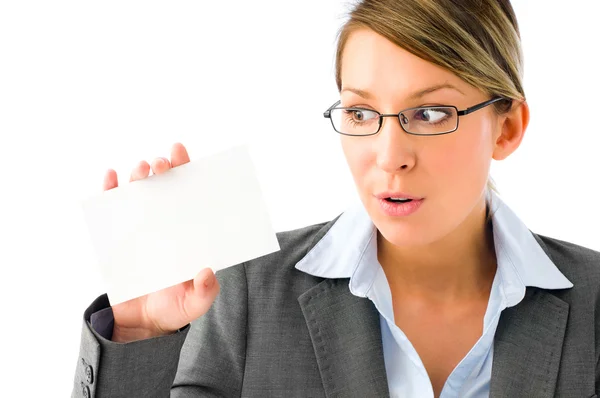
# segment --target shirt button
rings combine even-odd
[[[89,387],[81,383],[83,397],[86,398],[90,398],[90,392]]]
[[[93,384],[93,370],[90,364],[85,368],[86,379],[89,384]]]

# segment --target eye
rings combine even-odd
[[[413,117],[419,121],[426,122],[432,124],[443,122],[447,118],[452,115],[444,108],[424,108],[418,110],[414,113]]]
[[[366,109],[359,109],[355,108],[353,109],[346,109],[345,112],[348,118],[349,118],[354,122],[363,122],[378,118],[378,114],[376,112]]]

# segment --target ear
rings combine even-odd
[[[510,111],[498,118],[498,133],[495,137],[494,148],[492,158],[496,160],[503,160],[515,151],[521,143],[528,125],[530,116],[527,101],[521,101],[513,100],[513,105]]]

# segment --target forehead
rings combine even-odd
[[[466,93],[470,86],[456,75],[441,67],[418,57],[369,29],[360,29],[352,33],[347,40],[342,57],[341,72],[342,89],[348,87],[363,89],[372,93],[380,99],[391,98],[398,98],[437,84],[449,83],[459,88]]]

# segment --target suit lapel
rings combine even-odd
[[[379,313],[369,299],[353,296],[348,287],[348,279],[326,279],[303,294],[298,299],[304,315],[313,345],[326,396],[361,397],[371,396],[382,397],[389,397],[389,393],[382,346]]]
[[[490,398],[506,397],[553,397],[555,390],[569,308],[568,304],[545,290],[529,287],[523,301],[514,307],[505,309],[501,315],[495,337],[493,359]]]

